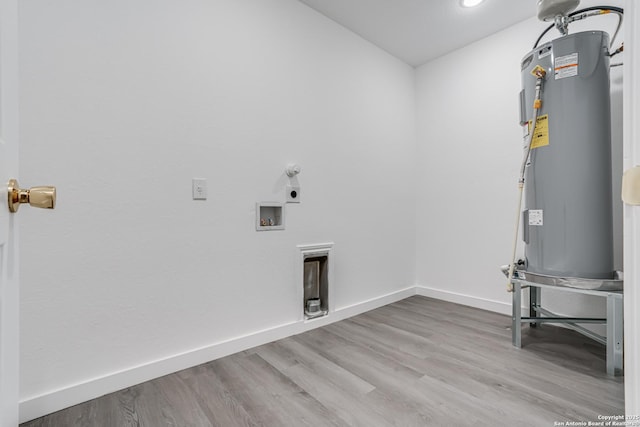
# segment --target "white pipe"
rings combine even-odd
[[[301,172],[301,168],[298,164],[292,163],[290,165],[289,163],[285,169],[285,172],[288,177],[293,177],[300,173]]]
[[[542,89],[542,85],[546,72],[542,70],[540,70],[537,75],[536,88],[536,98],[534,102],[534,110],[531,124],[531,129],[528,136],[527,147],[521,166],[518,185],[519,191],[513,244],[512,251],[511,261],[509,266],[509,270],[507,288],[507,292],[513,292],[513,286],[512,282],[515,268],[516,254],[520,223],[522,199],[525,179],[526,164],[530,155],[532,143],[536,128],[539,111],[542,105],[541,101]]]

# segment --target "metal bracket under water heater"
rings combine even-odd
[[[520,279],[515,279],[512,281],[514,289],[512,296],[512,345],[518,348],[522,348],[522,323],[529,323],[531,327],[535,327],[539,324],[543,323],[564,324],[568,327],[606,346],[606,371],[609,376],[623,375],[623,351],[624,345],[623,322],[623,291],[606,291],[556,286],[538,283]],[[560,316],[542,307],[541,298],[543,289],[583,294],[606,298],[606,318],[588,318],[566,317]],[[522,316],[522,290],[529,288],[529,317]],[[602,336],[580,325],[581,324],[606,324],[606,335]]]

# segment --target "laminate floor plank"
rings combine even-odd
[[[123,390],[23,424],[22,427],[151,427],[174,426],[185,427],[390,426],[495,426],[544,427],[567,421],[598,421],[598,415],[619,415],[624,413],[624,379],[607,377],[605,347],[570,330],[545,324],[537,328],[523,327],[523,349],[511,346],[511,319],[507,316],[423,297],[415,296],[348,319],[251,349]]]
[[[22,425],[33,427],[70,427],[103,426],[107,427],[112,426],[124,427],[140,425],[133,410],[134,393],[129,389],[119,392],[110,394],[101,398],[80,404],[67,409],[33,421]]]
[[[366,349],[367,352],[374,352],[388,358],[392,358],[404,366],[411,369],[419,374],[423,374],[429,371],[432,366],[425,356],[431,352],[433,347],[424,347],[426,352],[422,354],[416,354],[411,350],[405,348],[411,344],[403,345],[395,341],[398,345],[396,346],[387,344],[383,337],[389,334],[377,334],[370,329],[351,322],[341,322],[328,330],[332,333],[345,339],[349,339]]]
[[[372,427],[388,425],[389,420],[385,419],[384,409],[374,406],[365,404],[364,399],[365,394],[358,395],[347,392],[344,388],[330,381],[305,365],[298,364],[285,370],[284,373],[317,400],[343,420],[346,425],[353,426]]]
[[[255,427],[264,425],[251,417],[242,404],[224,385],[215,373],[215,369],[209,364],[204,364],[178,373],[181,379],[193,389],[197,403],[213,425],[223,427]]]
[[[257,353],[271,364],[282,372],[286,372],[290,367],[302,364],[326,381],[337,385],[353,395],[366,394],[375,388],[374,386],[359,377],[341,366],[328,360],[310,348],[293,339],[285,339],[261,347],[256,350]],[[291,364],[292,359],[290,355],[295,355],[294,359],[295,363]]]
[[[365,345],[369,343],[375,343],[375,347],[382,347],[411,355],[418,358],[423,358],[437,347],[438,343],[430,337],[426,337],[376,321],[372,322],[360,316],[353,319],[349,322],[340,322],[326,327],[330,332],[335,333],[346,339],[357,340],[360,344]]]
[[[307,333],[298,335],[293,338],[305,343],[328,360],[343,367],[374,386],[389,381],[396,382],[404,380],[410,380],[421,377],[421,373],[404,365],[397,360],[379,353],[367,351],[366,347],[353,340],[346,339],[332,332],[327,328],[320,328]],[[333,345],[325,346],[325,343],[333,343]],[[373,382],[367,378],[377,378]]]
[[[553,424],[553,420],[557,420],[561,418],[574,418],[579,415],[575,412],[576,403],[569,401],[559,402],[558,396],[545,391],[532,393],[524,392],[519,379],[496,377],[491,373],[477,367],[448,358],[430,358],[430,361],[436,368],[422,378],[428,390],[434,389],[443,392],[453,392],[453,395],[463,396],[462,405],[479,405],[485,409],[489,408],[509,425],[514,424],[518,421],[524,425],[538,425]],[[540,408],[534,415],[526,420],[520,419],[523,410],[527,410],[533,405]],[[506,402],[503,406],[486,406],[486,401],[495,402]]]
[[[171,412],[178,413],[179,418],[176,422],[176,425],[188,427],[194,427],[198,426],[207,427],[213,427],[211,422],[199,404],[194,391],[179,375],[168,375],[157,379],[154,382]],[[163,407],[162,411],[167,411]]]
[[[149,427],[191,427],[195,424],[190,423],[189,419],[193,416],[185,414],[181,405],[172,404],[172,400],[175,402],[179,398],[168,399],[167,396],[175,391],[162,389],[164,384],[166,386],[167,382],[160,379],[141,384],[132,388],[137,394],[135,409],[140,426]],[[210,427],[210,423],[201,424],[202,427]]]
[[[330,411],[308,393],[272,366],[258,355],[254,355],[238,358],[225,358],[213,363],[215,370],[219,364],[234,387],[233,391],[244,395],[245,405],[248,411],[257,410],[253,418],[262,418],[261,413],[272,419],[265,425],[300,426],[342,426],[346,425],[339,417]]]

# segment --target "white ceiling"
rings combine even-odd
[[[409,64],[417,66],[437,57],[497,32],[523,20],[536,16],[536,0],[486,0],[480,5],[474,8],[462,8],[458,0],[299,0],[304,3]]]

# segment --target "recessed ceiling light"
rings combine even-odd
[[[484,0],[460,0],[461,6],[469,8],[472,7],[476,6],[483,2]]]

